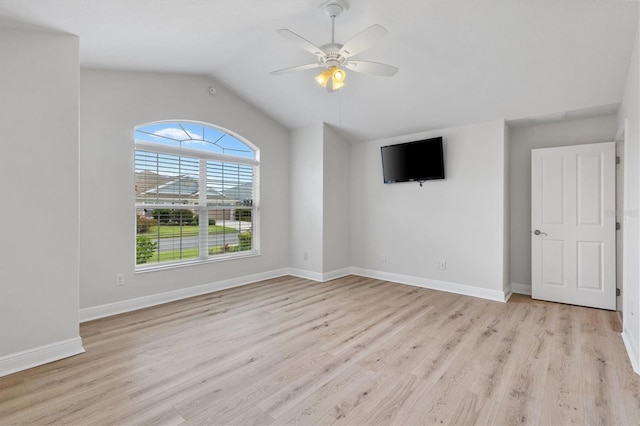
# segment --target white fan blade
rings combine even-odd
[[[323,66],[320,64],[317,63],[313,64],[309,64],[296,66],[278,70],[270,72],[271,75],[277,75],[306,70],[309,69],[317,68]]]
[[[382,76],[392,76],[396,74],[399,68],[393,66],[381,63],[365,61],[349,61],[343,65],[344,67],[351,70],[362,73],[367,74]]]
[[[387,30],[378,24],[374,24],[361,32],[343,45],[339,52],[340,55],[346,58],[356,55],[370,47],[387,34]]]
[[[280,29],[276,31],[279,34],[293,42],[301,48],[317,56],[321,57],[325,55],[323,51],[312,43],[299,35],[287,29]]]

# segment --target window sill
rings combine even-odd
[[[260,251],[251,251],[245,253],[233,255],[221,255],[205,259],[196,259],[188,261],[184,261],[140,266],[136,266],[135,274],[139,274],[186,267],[213,263],[224,262],[239,259],[243,259],[260,256]]]

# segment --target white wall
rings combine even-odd
[[[504,295],[505,271],[504,263],[505,177],[505,128],[502,119],[489,122],[357,144],[353,145],[351,156],[351,256],[353,265],[368,274],[428,286],[438,286],[485,297],[500,299]],[[423,188],[416,183],[384,184],[381,169],[380,146],[431,137],[444,136],[445,179],[425,182]],[[440,270],[435,268],[437,260],[446,260],[447,270]],[[387,260],[380,260],[383,252]]]
[[[80,75],[81,110],[80,115],[81,142],[80,259],[80,307],[86,308],[209,284],[282,269],[288,266],[289,214],[289,132],[218,84],[216,96],[209,95],[208,87],[213,84],[207,77],[136,72],[124,72],[82,69]],[[214,124],[235,132],[260,147],[261,207],[261,256],[135,274],[135,218],[134,205],[133,126],[154,121],[171,119],[196,120]],[[125,286],[115,287],[116,273],[124,273]]]
[[[315,276],[323,272],[323,149],[323,124],[319,124],[291,131],[290,158],[290,181],[289,186],[291,203],[290,224],[290,253],[289,266],[295,269],[310,272]]]
[[[511,211],[510,207],[511,195],[511,167],[510,163],[511,141],[511,132],[509,127],[505,121],[504,126],[504,180],[503,191],[504,195],[503,216],[504,219],[503,224],[503,288],[506,293],[512,292],[511,283],[511,272],[510,268],[511,256],[511,246],[510,242],[511,228]]]
[[[82,351],[78,327],[78,65],[79,43],[77,37],[0,28],[0,143],[4,151],[0,158],[0,190],[3,206],[0,212],[0,375]]]
[[[341,270],[350,267],[349,233],[350,155],[350,145],[330,126],[325,123],[291,131],[291,205],[290,264],[296,274],[321,281],[332,277]],[[307,254],[306,260],[303,253]]]
[[[624,189],[623,232],[623,338],[635,371],[640,374],[640,315],[638,311],[640,300],[640,238],[640,226],[639,222],[640,210],[640,111],[639,107],[640,95],[640,48],[639,33],[636,37],[624,91],[622,104],[618,114],[618,126],[626,129],[624,152],[624,177],[625,185]]]
[[[324,145],[323,166],[324,170],[323,189],[324,206],[323,229],[324,240],[323,249],[323,273],[329,273],[350,267],[350,203],[350,157],[351,145],[346,141],[330,125],[324,124]]]
[[[513,289],[517,293],[531,294],[531,149],[613,141],[615,137],[617,126],[615,115],[603,116],[571,120],[554,123],[536,124],[510,129],[510,152],[509,156],[510,170],[510,223],[511,278]]]

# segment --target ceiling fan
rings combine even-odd
[[[321,5],[332,21],[331,42],[318,47],[299,35],[287,29],[276,30],[281,35],[317,57],[317,62],[309,64],[296,66],[274,71],[269,74],[277,75],[317,68],[325,68],[315,79],[321,86],[332,92],[344,87],[346,75],[345,69],[371,75],[386,76],[393,76],[398,71],[397,67],[381,63],[351,59],[351,57],[361,53],[387,34],[387,30],[378,24],[373,25],[365,29],[343,45],[335,42],[335,18],[340,15],[342,11],[349,8],[346,0],[329,0]]]

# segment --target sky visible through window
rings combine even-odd
[[[234,137],[217,129],[199,123],[181,122],[163,122],[142,126],[136,127],[135,132],[135,139],[139,141],[144,141],[179,147],[237,156],[248,158],[255,158],[255,152],[245,144]]]
[[[181,148],[195,149],[199,151],[255,159],[255,152],[248,146],[231,135],[209,126],[198,123],[186,122],[161,122],[135,127],[135,141],[144,141]],[[198,160],[189,156],[183,156],[160,153],[147,153],[143,151],[136,151],[135,158],[135,171],[139,180],[146,171],[153,175],[146,175],[145,179],[158,180],[158,186],[163,176],[167,178],[164,186],[156,191],[167,190],[166,186],[170,185],[177,186],[175,179],[179,176],[197,182],[199,178],[199,171]],[[253,181],[253,166],[235,163],[231,156],[229,161],[207,160],[207,187],[222,193],[226,191],[239,190]]]

